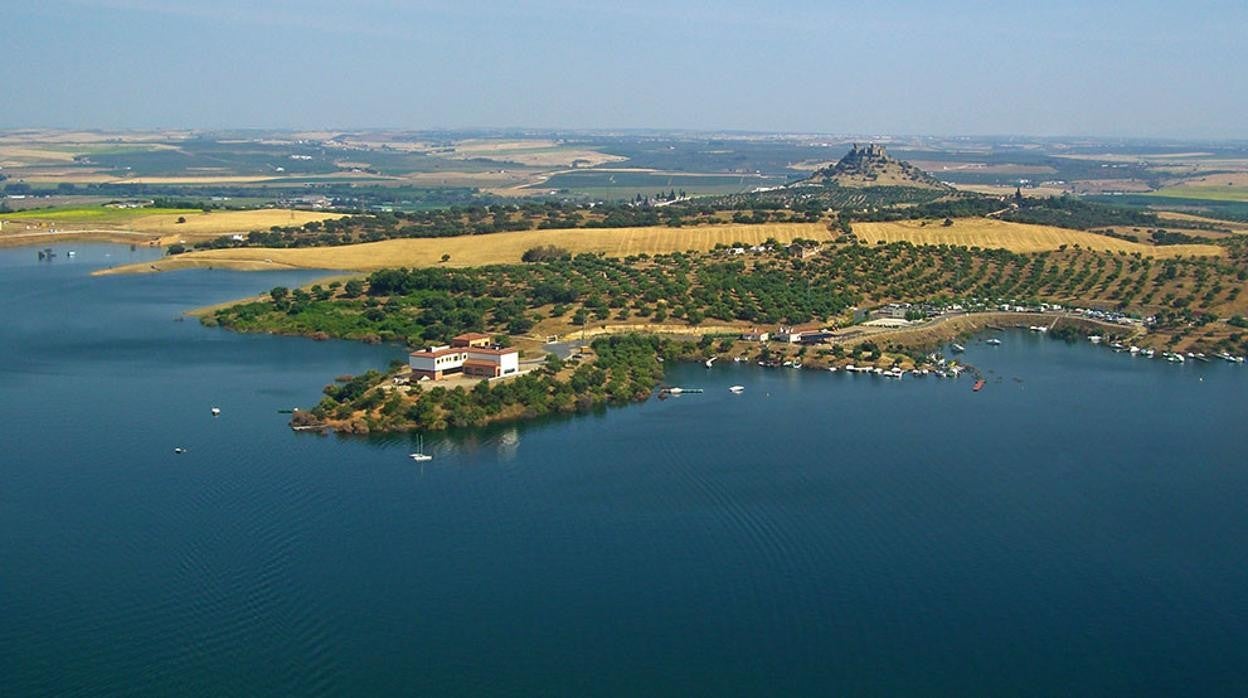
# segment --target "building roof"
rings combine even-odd
[[[498,364],[492,361],[468,359],[463,362],[463,366],[468,367],[468,366],[494,369],[498,369]]]
[[[436,349],[427,349],[410,353],[410,356],[424,358],[435,358],[451,354],[458,354],[464,350],[460,348],[445,347]]]
[[[462,349],[470,355],[475,354],[482,354],[495,355],[499,356],[504,355],[518,353],[518,349],[510,347],[504,348],[470,347]]]

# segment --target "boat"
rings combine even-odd
[[[220,415],[222,410],[218,407],[212,407],[211,410],[211,414],[215,417]]]
[[[711,357],[705,361],[705,367],[710,369],[713,365],[717,357]]]
[[[952,343],[952,349],[954,353],[960,353],[965,352],[965,347],[957,343]]]
[[[996,338],[991,338],[986,340],[986,344],[992,345],[994,346],[998,346],[1002,344],[1001,340]]]
[[[76,251],[70,249],[67,253],[67,257],[68,257],[72,258],[76,256]]]
[[[183,454],[187,452],[187,449],[181,447],[177,447],[173,450],[175,454]]]
[[[986,383],[985,379],[979,378],[981,379],[977,379],[972,388],[973,392],[978,392],[982,390]]]
[[[734,394],[739,394],[743,393],[745,389],[744,386],[738,385],[734,385],[729,388],[729,391]]]
[[[426,454],[423,451],[423,434],[419,438],[417,451],[409,454],[409,458],[413,461],[420,462],[425,462],[433,460],[432,455]]]
[[[1094,344],[1098,344],[1102,342],[1102,337],[1098,335],[1093,335],[1088,337],[1089,341]]]

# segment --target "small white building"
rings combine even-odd
[[[774,340],[783,343],[795,344],[800,342],[801,338],[802,332],[796,328],[792,327],[781,326],[773,336]]]

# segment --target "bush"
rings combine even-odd
[[[567,249],[552,245],[542,245],[527,250],[523,253],[521,258],[523,262],[529,263],[558,260],[563,259],[571,259],[571,254]]]

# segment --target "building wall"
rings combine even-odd
[[[499,356],[500,371],[500,375],[509,375],[518,372],[518,352],[514,352]]]

